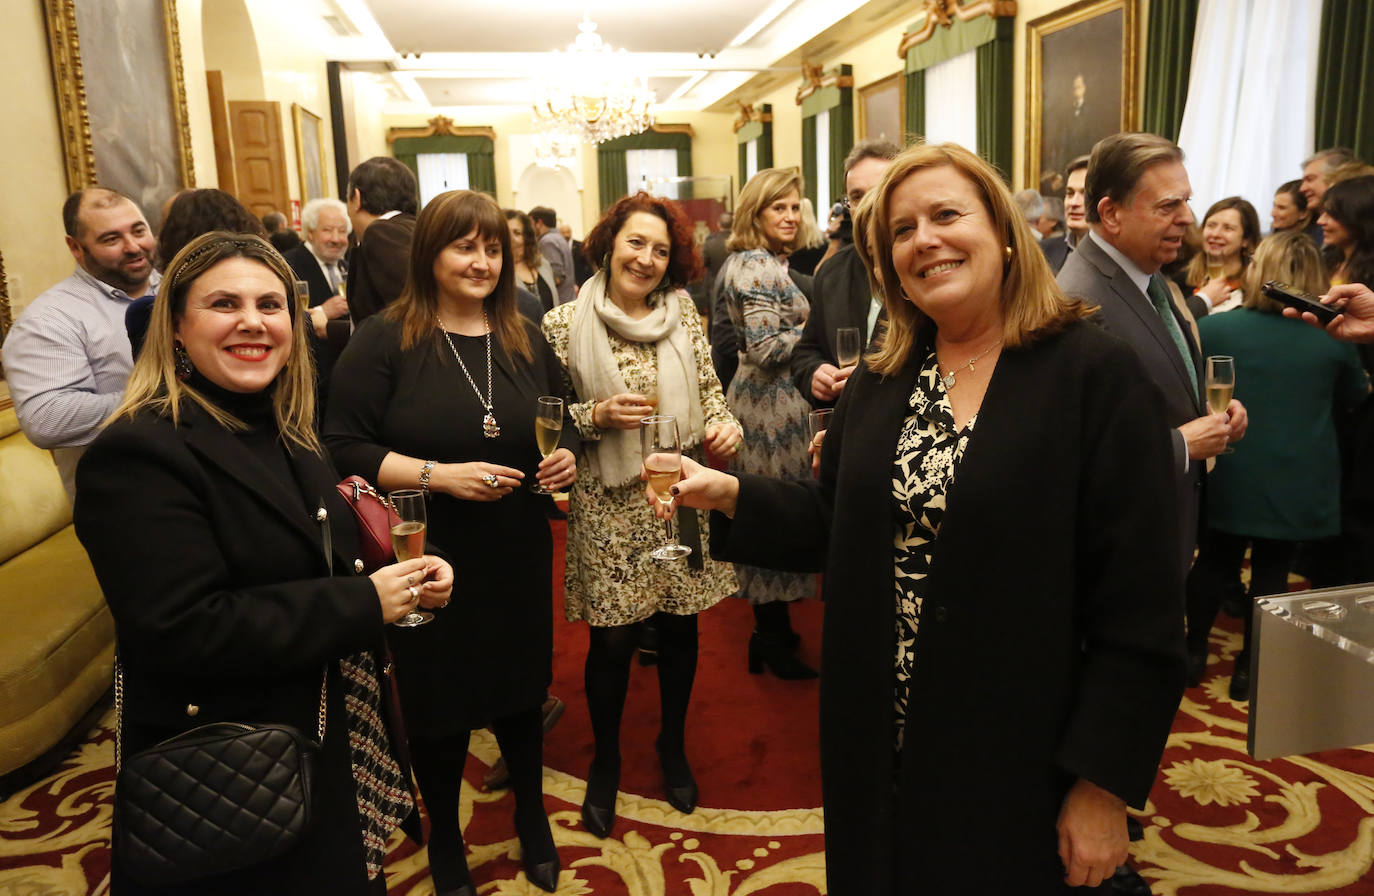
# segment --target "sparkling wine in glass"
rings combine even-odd
[[[1208,281],[1223,276],[1224,272],[1224,260],[1222,256],[1209,253],[1206,254],[1206,268]]]
[[[681,479],[681,448],[676,418],[668,415],[656,415],[642,419],[640,429],[642,454],[649,485],[660,504],[671,511],[673,499],[669,489]],[[664,520],[665,539],[662,545],[651,552],[650,556],[659,560],[672,560],[684,558],[693,552],[690,547],[676,543],[673,532],[672,516]]]
[[[388,497],[391,519],[390,534],[397,561],[401,562],[423,556],[427,523],[426,508],[423,494],[418,488],[392,491]],[[434,619],[433,613],[416,608],[393,624],[400,627],[417,627]]]
[[[1205,388],[1209,411],[1214,414],[1225,413],[1233,396],[1235,384],[1235,368],[1233,356],[1209,356],[1206,360],[1206,375]],[[1221,453],[1226,454],[1234,453],[1229,444]]]
[[[837,358],[840,368],[854,366],[859,362],[861,353],[861,336],[860,329],[856,327],[842,327],[836,329],[836,346]]]
[[[535,423],[536,442],[542,458],[548,458],[557,448],[562,434],[564,410],[564,399],[554,396],[542,396],[538,398]],[[531,488],[536,494],[547,495],[555,494],[552,490],[545,488],[536,478]]]

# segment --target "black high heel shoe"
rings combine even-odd
[[[524,821],[517,810],[515,822],[522,853],[522,863],[528,880],[540,889],[551,893],[556,891],[561,867],[561,862],[552,835],[547,816],[542,812],[532,813],[528,821]]]
[[[697,805],[699,797],[698,787],[684,752],[665,752],[660,743],[655,744],[665,781],[665,790],[667,802],[675,809],[684,814],[692,814]]]
[[[581,816],[585,828],[598,838],[605,839],[610,833],[615,823],[615,809],[618,787],[619,769],[609,770],[601,770],[594,761],[588,772],[586,792],[581,809]]]
[[[748,669],[751,674],[761,674],[767,668],[780,679],[789,680],[804,680],[818,678],[818,673],[797,658],[793,652],[792,642],[797,636],[792,633],[771,634],[755,631],[751,636],[748,649]]]

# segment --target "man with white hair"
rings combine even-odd
[[[336,199],[320,198],[308,201],[302,212],[303,244],[282,254],[298,279],[308,284],[312,345],[320,380],[319,396],[323,402],[334,362],[346,343],[351,332],[348,304],[344,296],[346,269],[344,258],[352,228],[346,204]]]

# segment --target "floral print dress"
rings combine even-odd
[[[738,590],[732,564],[714,561],[708,556],[709,515],[680,507],[675,517],[675,534],[682,540],[684,515],[695,514],[700,528],[700,550],[686,560],[658,561],[648,555],[663,542],[664,529],[645,500],[643,483],[609,487],[592,476],[588,463],[580,462],[571,493],[565,561],[564,612],[569,621],[582,620],[600,628],[638,622],[658,611],[687,616],[706,609]],[[681,325],[688,329],[697,371],[697,384],[706,429],[718,423],[738,424],[727,408],[694,303],[681,291],[669,299],[681,302]],[[591,420],[594,403],[610,396],[576,396],[567,370],[571,323],[579,300],[554,307],[542,320],[543,331],[564,369],[564,394],[569,397],[569,411],[584,441],[598,441],[602,432]],[[627,341],[608,328],[612,354],[628,391],[642,394],[657,391],[657,344]],[[683,452],[702,462],[701,446]]]
[[[976,416],[958,431],[933,350],[925,360],[909,400],[911,412],[905,420],[898,441],[892,477],[892,495],[897,508],[897,525],[894,537],[894,576],[896,589],[895,724],[895,755],[901,754],[920,613],[936,540],[946,507],[946,497],[975,426]]]

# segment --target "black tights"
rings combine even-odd
[[[621,720],[628,687],[631,660],[640,642],[638,624],[590,628],[590,642],[585,668],[585,687],[596,746],[594,764],[606,771],[618,772],[620,764],[619,740]],[[697,664],[698,646],[697,617],[658,612],[652,617],[659,634],[658,670],[661,711],[660,749],[668,755],[682,755],[685,750],[685,720]]]
[[[1296,542],[1247,537],[1209,530],[1201,541],[1197,558],[1187,580],[1188,641],[1191,652],[1205,655],[1208,636],[1227,585],[1237,579],[1247,545],[1251,548],[1251,580],[1245,603],[1243,654],[1248,656],[1252,622],[1251,602],[1254,597],[1286,593],[1288,576],[1296,547]]]
[[[411,741],[412,763],[418,785],[431,821],[429,860],[436,891],[454,889],[469,881],[459,817],[459,800],[470,735],[467,730],[440,738],[414,737]],[[532,708],[495,719],[491,726],[509,770],[512,790],[515,796],[517,829],[522,831],[546,823],[542,789],[542,747],[543,739],[541,707],[537,704]]]

